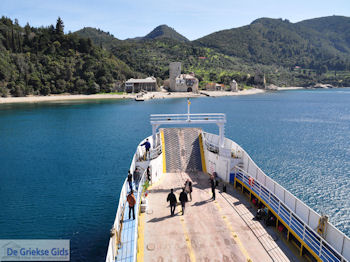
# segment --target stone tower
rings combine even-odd
[[[181,63],[179,62],[173,62],[169,64],[169,73],[170,87],[170,91],[175,91],[176,79],[177,76],[181,74]]]

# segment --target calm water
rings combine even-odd
[[[127,172],[136,145],[143,138],[151,134],[149,113],[186,113],[186,99],[167,100],[147,101],[143,103],[131,101],[104,101],[62,102],[14,105],[0,105],[0,238],[58,238],[71,239],[72,261],[104,261],[109,238],[109,231],[114,220],[120,188]],[[240,144],[264,171],[306,203],[318,211],[330,215],[331,222],[350,236],[350,89],[336,90],[288,91],[248,96],[192,99],[192,112],[223,112],[227,114],[226,135]],[[218,133],[217,128],[206,126],[205,130]]]

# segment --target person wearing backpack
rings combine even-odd
[[[192,200],[192,183],[188,178],[185,183],[185,192],[189,195],[190,199],[191,202]]]
[[[182,210],[182,215],[184,215],[185,207],[185,205],[188,200],[187,193],[185,192],[185,188],[182,189],[184,190],[180,193],[179,200],[181,202]]]
[[[129,219],[131,219],[131,212],[132,210],[133,218],[134,221],[135,217],[135,209],[136,199],[133,193],[133,191],[130,191],[130,192],[127,197],[127,201],[129,205]]]
[[[168,194],[167,201],[168,202],[170,202],[171,216],[174,216],[174,214],[177,202],[175,194],[173,193],[173,189],[170,190],[172,191]]]

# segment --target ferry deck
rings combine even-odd
[[[224,137],[224,125],[226,121],[224,114],[187,114],[183,115],[154,115],[151,119],[153,135],[148,138],[153,146],[149,156],[141,145],[145,140],[138,146],[130,167],[131,171],[140,170],[142,176],[134,181],[135,195],[137,199],[135,220],[128,218],[129,208],[125,200],[130,187],[126,181],[121,191],[117,214],[112,230],[106,261],[260,261],[347,261],[350,244],[349,238],[329,224],[320,227],[321,217],[261,171],[240,146]],[[185,214],[181,213],[181,205],[176,206],[175,215],[171,217],[169,204],[166,200],[171,188],[178,198],[187,178],[193,182],[192,200],[186,203]],[[219,128],[219,135],[205,133],[201,128],[163,128],[156,132],[159,125],[170,124],[216,124]],[[255,219],[258,205],[268,208],[268,215],[275,218],[273,225],[267,226],[264,220]],[[338,242],[343,241],[342,253],[328,242],[320,230],[327,230],[336,236]],[[211,199],[212,195],[209,180],[209,174],[218,173],[215,201]],[[146,168],[151,168],[151,181],[147,181]],[[302,218],[307,214],[307,222]]]

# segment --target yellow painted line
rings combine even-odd
[[[237,233],[234,231],[232,226],[230,222],[227,218],[226,216],[222,215],[222,218],[225,222],[227,227],[230,231],[234,240],[238,244],[239,248],[243,254],[246,258],[246,261],[250,261],[251,262],[252,260],[249,255],[249,254],[245,248]],[[223,210],[217,201],[214,201],[214,202],[217,207],[220,213]]]
[[[181,223],[183,228],[185,239],[185,240],[188,250],[190,256],[190,260],[191,262],[195,262],[196,260],[195,254],[192,247],[191,243],[191,239],[190,239],[188,231],[183,217],[181,217],[180,220]],[[181,205],[180,206],[181,208]]]
[[[199,134],[200,151],[201,157],[202,169],[205,174],[207,172],[206,168],[205,159],[204,149],[203,145],[202,134]]]
[[[163,129],[161,130],[160,130],[162,145],[163,162],[163,173],[166,173],[166,159],[165,150],[164,135]]]
[[[145,213],[141,213],[141,211],[139,217],[138,234],[138,241],[137,245],[138,249],[137,256],[137,261],[144,261],[144,233],[145,221],[144,219]]]
[[[300,243],[316,258],[318,262],[320,262],[322,261],[319,257],[304,241],[297,235],[295,231],[291,229],[279,215],[261,198],[254,192],[241,181],[240,179],[236,178],[234,178],[238,181],[257,198],[262,202],[264,203],[264,204],[279,220],[289,231],[293,233],[293,236],[297,238]]]

